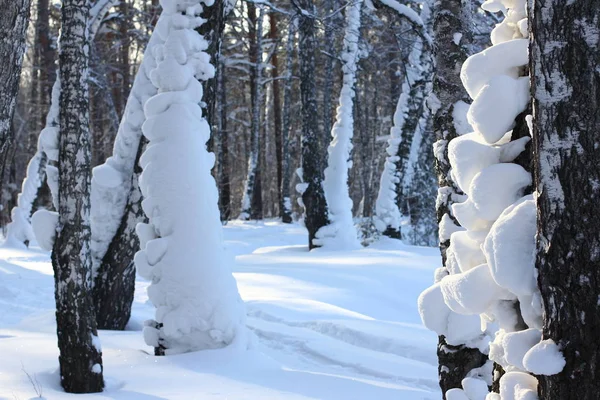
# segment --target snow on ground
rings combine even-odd
[[[405,246],[396,241],[384,239],[368,248],[347,252],[307,251],[305,229],[297,225],[275,223],[233,222],[224,228],[227,247],[236,257],[235,276],[248,311],[248,324],[255,337],[255,344],[250,352],[229,348],[155,358],[144,343],[141,331],[143,321],[153,317],[154,309],[148,302],[145,289],[149,282],[138,278],[132,319],[127,332],[100,331],[107,388],[102,394],[72,395],[62,392],[59,382],[54,316],[53,277],[48,253],[36,248],[29,250],[0,249],[0,400],[38,398],[27,374],[40,387],[45,398],[51,400],[80,398],[101,399],[158,400],[230,399],[235,400],[284,399],[397,400],[438,399],[435,334],[422,327],[416,307],[418,294],[431,283],[434,270],[440,263],[437,249]]]

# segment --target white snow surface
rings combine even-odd
[[[554,375],[560,373],[566,364],[566,362],[561,352],[555,342],[551,339],[546,339],[534,345],[525,355],[523,359],[523,364],[526,370],[537,375]]]
[[[526,109],[530,99],[529,90],[529,77],[514,78],[506,75],[499,75],[491,78],[483,87],[475,98],[471,106],[467,115],[468,120],[471,125],[484,139],[487,143],[492,144],[497,142],[510,130],[514,127],[515,118]]]
[[[506,163],[501,163],[487,167],[474,177],[469,188],[469,201],[473,203],[479,217],[489,221],[493,221],[497,219],[507,207],[511,206],[515,201],[522,197],[524,189],[532,183],[531,174],[518,164]]]
[[[512,372],[507,372],[500,380],[500,394],[501,400],[537,400],[537,390],[538,382],[536,378],[526,373],[514,371]]]
[[[41,248],[47,251],[51,251],[53,247],[56,234],[56,229],[59,219],[58,213],[50,211],[44,209],[40,209],[32,216],[31,225],[38,243]]]
[[[519,75],[519,69],[528,64],[528,40],[524,39],[517,39],[515,40],[506,42],[490,47],[479,53],[470,56],[463,64],[461,71],[461,80],[467,92],[472,99],[475,99],[482,89],[487,84],[496,76],[507,76],[516,79]]]
[[[448,145],[448,155],[451,166],[454,179],[464,193],[468,193],[470,185],[474,177],[485,168],[500,161],[500,152],[498,148],[487,145],[476,132],[472,132],[451,140]]]
[[[531,296],[537,289],[534,273],[535,269],[535,244],[536,222],[536,208],[532,195],[523,198],[505,210],[492,227],[486,239],[483,249],[493,277],[496,283],[519,296]]]
[[[449,275],[442,279],[440,283],[441,291],[445,302],[451,310],[457,313],[467,315],[484,313],[497,299],[511,299],[512,296],[495,283],[492,278],[487,264],[482,264],[463,273]]]
[[[232,347],[156,358],[142,338],[143,321],[153,317],[155,308],[148,302],[146,290],[150,282],[142,278],[137,279],[132,318],[125,331],[100,331],[106,388],[104,393],[77,395],[82,399],[109,399],[126,400],[149,399],[187,400],[194,399],[277,400],[366,400],[438,400],[441,396],[437,382],[436,335],[422,327],[415,305],[419,293],[430,283],[434,268],[440,261],[438,249],[404,246],[400,241],[385,239],[361,250],[331,252],[321,249],[308,253],[305,229],[297,224],[232,222],[224,228],[225,246],[230,254],[235,255],[234,274],[248,311],[247,323],[255,336],[255,344],[250,351]],[[74,398],[60,389],[57,356],[56,328],[54,320],[54,286],[49,254],[33,245],[30,249],[0,249],[0,399],[28,399],[36,396],[24,371],[39,380],[46,399],[63,400]]]

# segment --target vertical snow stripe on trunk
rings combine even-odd
[[[360,37],[362,0],[355,0],[346,9],[346,23],[341,57],[342,65],[343,79],[336,119],[331,132],[331,142],[328,149],[328,165],[324,172],[324,179],[323,186],[329,213],[329,225],[323,227],[317,232],[315,244],[332,248],[355,248],[360,247],[352,215],[353,204],[349,194],[348,179],[348,172],[351,166],[350,157],[352,146],[352,139],[354,132],[354,118],[353,114],[357,65],[359,54],[359,41]]]

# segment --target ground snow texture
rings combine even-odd
[[[232,222],[224,230],[227,248],[236,258],[234,274],[247,307],[249,327],[255,337],[253,349],[248,351],[230,348],[154,358],[151,348],[145,345],[141,332],[143,321],[153,317],[154,309],[147,301],[146,288],[150,282],[138,277],[132,320],[126,332],[100,331],[107,388],[104,393],[76,396],[78,398],[144,400],[199,399],[275,399],[406,400],[437,399],[441,398],[437,384],[436,335],[421,326],[416,304],[419,293],[430,284],[435,267],[440,263],[438,249],[405,246],[396,241],[385,239],[366,249],[345,252],[307,251],[305,230],[296,224]],[[58,354],[55,335],[53,281],[49,254],[37,248],[30,250],[0,248],[0,400],[38,398],[26,374],[41,386],[43,398],[55,400],[76,398],[61,391],[58,380]]]

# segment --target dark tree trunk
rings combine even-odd
[[[304,207],[304,222],[308,232],[308,241],[309,249],[314,248],[313,240],[318,230],[329,223],[326,201],[322,185],[324,177],[324,161],[319,150],[319,142],[322,135],[319,129],[317,104],[316,95],[315,68],[315,61],[317,46],[315,35],[316,28],[315,21],[316,10],[312,0],[294,0],[295,6],[299,8],[298,16],[299,24],[300,89],[302,108],[302,167],[303,183],[307,186],[302,194],[302,200]]]
[[[450,164],[448,159],[447,146],[449,141],[457,135],[454,125],[453,116],[454,105],[459,101],[468,101],[467,95],[462,86],[459,75],[461,66],[467,56],[463,43],[470,41],[470,18],[468,6],[461,0],[440,0],[435,2],[434,13],[434,53],[436,68],[433,84],[433,92],[439,102],[439,107],[435,112],[433,123],[436,140],[435,147],[444,151],[437,151],[436,166],[440,194],[436,211],[438,223],[446,213],[452,217],[451,208],[456,196],[460,191],[450,176]],[[444,395],[450,388],[461,388],[461,382],[469,371],[484,364],[488,358],[475,349],[468,348],[464,345],[456,346],[447,345],[444,337],[440,335],[438,348],[439,372],[440,386]],[[446,262],[446,251],[451,241],[448,240],[440,244],[443,266]],[[457,32],[463,33],[461,43],[455,43],[454,37]]]
[[[281,101],[279,79],[279,59],[277,50],[275,50],[271,58],[272,70],[271,68],[273,102],[273,119],[275,135],[276,156],[277,166],[277,180],[278,202],[280,205],[282,201],[281,188],[282,184],[283,168],[282,139],[282,118]],[[273,46],[277,46],[279,37],[277,24],[278,20],[277,15],[274,11],[269,14],[270,27],[269,36]]]
[[[229,133],[227,129],[227,90],[225,69],[225,65],[221,62],[217,70],[217,82],[219,99],[217,103],[218,124],[217,133],[219,141],[219,148],[217,152],[218,162],[219,192],[219,206],[221,214],[221,220],[225,221],[229,220],[231,213],[231,193],[230,170],[229,141]]]
[[[331,132],[335,116],[332,114],[335,106],[332,96],[334,83],[334,74],[336,67],[336,52],[335,29],[336,18],[330,18],[325,24],[323,37],[325,54],[323,62],[324,80],[322,90],[323,99],[322,122],[323,136],[320,140],[319,144],[320,148],[323,153],[322,157],[327,158],[327,150],[331,137]],[[337,0],[326,0],[324,3],[328,13],[333,13],[337,4]]]
[[[120,95],[121,104],[117,104],[118,108],[118,115],[123,115],[128,97],[130,92],[131,85],[130,60],[130,40],[129,29],[131,22],[131,14],[129,0],[121,0],[119,10],[121,17],[119,23],[119,35],[121,43],[120,42],[119,57],[119,67],[121,76]]]
[[[147,223],[147,219],[142,209],[142,196],[139,186],[139,177],[142,171],[139,165],[139,159],[146,145],[147,141],[143,135],[138,148],[133,172],[131,189],[121,222],[117,231],[106,252],[98,269],[93,288],[93,293],[98,329],[119,330],[124,330],[130,318],[135,286],[135,270],[134,257],[139,247],[139,240],[135,231],[137,224],[142,222]]]
[[[146,144],[145,138],[141,135],[135,160],[131,160],[133,167],[131,179],[131,186],[119,225],[107,249],[99,263],[94,280],[93,297],[96,313],[96,320],[99,329],[124,330],[130,317],[135,284],[135,267],[133,261],[134,256],[139,247],[139,242],[134,229],[139,222],[145,222],[146,218],[141,208],[142,197],[139,188],[138,180],[141,170],[138,164],[141,154]],[[106,109],[109,119],[108,129],[102,128],[106,131],[103,143],[105,146],[109,138],[112,143],[119,128],[114,101],[110,92],[104,87],[102,98],[102,109]],[[98,60],[98,72],[100,77],[96,80],[100,87],[106,84],[104,79],[105,71],[104,65]],[[130,87],[125,87],[124,92],[128,94],[127,102],[132,101],[130,94]],[[122,1],[121,8],[128,7]],[[103,12],[97,17],[102,18]],[[125,31],[121,36],[125,38]]]
[[[30,11],[30,0],[12,0],[4,3],[0,15],[0,61],[0,106],[0,188],[4,187],[3,182],[4,171],[8,162],[13,140],[12,120],[15,109],[25,45],[26,33]]]
[[[600,42],[598,35],[600,8],[597,0],[582,0],[575,2],[533,0],[529,13],[531,34],[530,60],[533,102],[533,128],[538,215],[536,264],[539,273],[538,282],[544,307],[543,339],[552,339],[559,347],[566,361],[565,368],[557,375],[538,377],[540,398],[547,400],[590,400],[598,398],[600,391],[600,343],[597,336],[600,331],[600,314],[597,308],[600,297],[600,241],[597,198],[600,194],[600,150],[598,146],[600,127]]]
[[[39,67],[39,86],[38,93],[40,97],[40,126],[45,126],[45,118],[51,103],[51,95],[52,87],[56,78],[55,51],[55,42],[50,31],[49,14],[50,8],[49,0],[38,0],[37,7],[36,36],[39,42],[39,49],[40,53],[39,58],[40,62]]]
[[[287,41],[286,46],[286,75],[284,87],[282,118],[282,179],[280,193],[281,193],[280,204],[280,216],[283,223],[292,223],[292,209],[290,193],[291,169],[291,160],[289,148],[290,146],[291,124],[291,97],[293,69],[294,37],[295,39],[297,19],[293,14],[289,20]]]
[[[208,42],[208,48],[204,51],[211,57],[211,63],[216,69],[220,68],[221,40],[222,35],[225,25],[225,9],[226,1],[216,1],[211,7],[205,7],[201,16],[206,22],[196,29]],[[206,105],[203,109],[203,115],[206,119],[213,133],[216,127],[215,124],[217,117],[215,111],[215,105],[217,101],[217,79],[210,79],[203,82],[203,101]],[[213,140],[213,134],[206,145],[210,152],[214,148]]]
[[[263,30],[264,6],[259,6],[259,15],[256,14],[256,7],[253,2],[247,2],[249,22],[250,52],[250,62],[252,66],[252,75],[250,81],[251,91],[251,105],[252,109],[251,118],[251,126],[250,153],[248,159],[248,168],[243,197],[240,217],[243,219],[262,219],[262,191],[260,177],[260,170],[259,165],[260,161],[261,137],[261,108],[263,105],[263,91],[262,80]]]
[[[88,106],[88,56],[86,49],[90,45],[87,26],[90,3],[86,0],[62,0],[62,30],[59,46],[59,59],[61,83],[59,137],[59,158],[58,162],[59,184],[58,203],[59,219],[52,257],[56,287],[56,311],[61,383],[66,392],[75,393],[101,392],[103,388],[102,355],[98,343],[95,317],[90,287],[91,283],[91,235],[89,218],[90,214],[90,167],[91,157]]]

